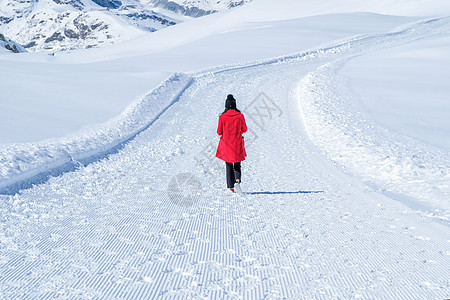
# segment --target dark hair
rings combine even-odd
[[[223,113],[221,114],[225,114],[224,113],[231,109],[236,111],[239,112],[241,112],[237,109],[236,102],[236,101],[233,95],[232,94],[228,94],[225,103],[225,109]]]

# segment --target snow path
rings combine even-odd
[[[338,46],[283,60],[278,63],[241,67],[198,76],[177,100],[148,127],[117,152],[104,159],[57,177],[14,196],[0,196],[0,294],[7,299],[97,298],[126,299],[165,297],[194,298],[255,298],[328,299],[332,298],[421,299],[444,299],[450,296],[450,229],[445,224],[389,198],[341,171],[321,154],[311,140],[312,134],[299,93],[303,91],[302,80],[323,66],[369,51],[402,43],[438,32],[448,24],[448,19],[439,19],[432,22],[422,22],[394,33],[345,41]],[[224,193],[224,164],[212,158],[218,140],[215,131],[224,96],[233,92],[245,114],[250,130],[245,136],[249,156],[243,165],[243,188],[247,193],[241,197]],[[200,195],[190,189],[197,185],[204,187]]]

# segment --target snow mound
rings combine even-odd
[[[190,86],[193,78],[180,74],[174,74],[140,101],[130,106],[119,116],[102,125],[85,129],[61,139],[49,140],[35,143],[4,145],[0,146],[0,193],[15,193],[20,189],[45,180],[50,176],[74,169],[81,164],[87,164],[117,151],[125,143],[152,124],[165,110],[178,100],[183,91]]]

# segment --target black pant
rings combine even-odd
[[[241,164],[240,162],[234,163],[230,163],[226,162],[226,167],[227,187],[230,188],[234,188],[235,181],[238,180],[240,181],[241,179]]]

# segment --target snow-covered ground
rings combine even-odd
[[[0,160],[0,260],[0,293],[6,298],[150,298],[175,296],[197,298],[243,298],[444,299],[450,296],[449,197],[450,169],[447,86],[450,10],[444,0],[425,5],[420,1],[367,1],[363,4],[340,0],[333,8],[324,1],[314,2],[256,0],[241,8],[197,19],[112,47],[55,54],[0,54],[1,131]],[[251,129],[245,136],[249,156],[243,165],[243,197],[224,194],[224,165],[214,157],[217,119],[227,93],[234,93]]]

